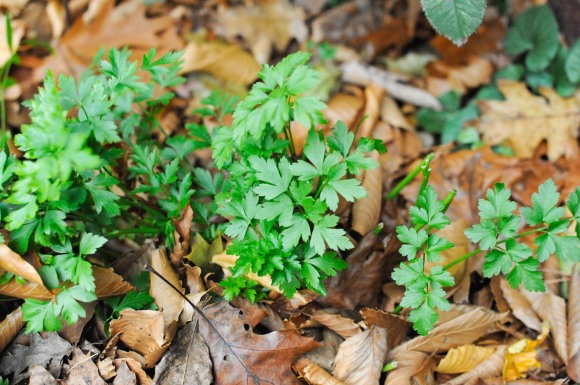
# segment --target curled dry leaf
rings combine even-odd
[[[347,339],[340,346],[335,361],[334,376],[338,379],[349,385],[375,385],[379,383],[382,368],[387,352],[387,331],[380,327],[374,326],[363,332],[357,334]]]
[[[261,385],[269,384],[286,385],[296,385],[300,383],[292,371],[291,363],[301,355],[321,345],[312,338],[303,337],[293,330],[284,330],[261,335],[255,334],[246,319],[244,312],[231,306],[224,301],[207,307],[202,310],[211,323],[211,326],[206,319],[199,319],[193,322],[199,322],[199,331],[203,336],[209,348],[213,366],[215,385],[239,385],[251,383]]]
[[[547,153],[550,160],[555,161],[562,156],[569,158],[578,154],[578,144],[576,140],[580,121],[580,100],[574,97],[568,98],[562,98],[552,88],[539,87],[539,96],[534,95],[527,89],[526,84],[508,80],[500,80],[497,85],[505,97],[506,101],[483,100],[477,103],[483,115],[477,120],[476,126],[483,135],[483,140],[491,144],[499,144],[505,141],[509,142],[518,158],[527,159],[532,158],[535,150],[543,141],[547,141]]]
[[[344,317],[339,314],[332,314],[328,312],[322,311],[316,311],[309,317],[313,320],[325,326],[331,330],[335,332],[345,339],[353,336],[361,332],[360,328],[352,319]]]
[[[21,307],[19,307],[6,316],[6,317],[0,324],[0,351],[1,353],[16,336],[20,331],[24,325],[22,318],[22,312]]]
[[[532,308],[540,317],[543,321],[548,323],[550,328],[555,348],[558,354],[564,363],[567,363],[568,356],[567,347],[568,343],[567,328],[567,324],[566,301],[561,297],[555,294],[547,292],[542,293],[538,292],[531,292],[521,289],[523,295],[530,303]]]
[[[136,376],[138,380],[139,385],[151,385],[152,383],[151,379],[143,369],[140,363],[134,359],[130,358],[118,358],[113,360],[113,364],[117,368],[115,369],[119,371],[124,362]]]
[[[335,378],[322,368],[311,361],[305,358],[301,358],[293,364],[294,370],[298,373],[299,377],[304,379],[308,384],[313,385],[346,385],[345,383]]]
[[[504,366],[503,369],[503,377],[505,381],[512,381],[526,377],[526,373],[534,369],[540,368],[541,364],[538,357],[538,353],[536,347],[544,341],[550,332],[549,323],[545,322],[542,325],[542,332],[534,341],[526,338],[522,339],[515,343],[507,347]]]
[[[414,128],[401,111],[401,110],[393,98],[388,95],[384,95],[382,102],[380,112],[381,119],[390,125],[396,127],[412,131],[414,130]]]
[[[387,345],[388,349],[392,349],[399,345],[403,340],[405,338],[410,326],[410,323],[402,317],[395,314],[373,309],[366,308],[359,311],[363,317],[367,327],[377,326],[387,330]]]
[[[432,366],[432,360],[430,356],[424,353],[417,351],[405,351],[397,356],[396,365],[398,366],[394,370],[388,373],[385,383],[385,385],[414,385],[418,382],[416,376],[424,368]]]
[[[173,220],[175,230],[174,231],[174,237],[175,245],[171,251],[169,258],[174,269],[182,274],[183,270],[183,258],[188,252],[190,248],[191,228],[193,217],[193,211],[189,203],[188,203],[182,211],[181,218]]]
[[[236,44],[227,44],[218,42],[194,41],[186,45],[183,57],[184,61],[181,72],[186,73],[199,71],[208,73],[223,81],[228,82],[245,85],[252,83],[256,78],[256,74],[260,71],[261,67],[254,57]]]
[[[373,169],[365,171],[362,184],[367,192],[367,196],[361,199],[356,200],[353,206],[352,213],[352,228],[361,235],[365,235],[369,232],[374,230],[379,221],[381,210],[383,184],[382,175],[382,170],[378,167]],[[374,150],[369,157],[378,162],[379,160],[379,154]]]
[[[125,294],[135,289],[132,285],[124,281],[122,277],[114,272],[112,268],[104,268],[93,266],[93,275],[95,279],[95,285],[96,287],[95,292],[96,296],[100,299],[121,295]]]
[[[506,348],[505,346],[500,346],[485,360],[480,363],[471,370],[456,377],[446,383],[446,385],[462,385],[472,381],[475,379],[491,377],[501,375],[504,364],[504,360]]]
[[[360,125],[357,135],[357,137],[371,137],[376,124],[379,121],[380,111],[383,95],[385,94],[384,89],[372,83],[365,87],[364,96],[365,94],[365,105],[363,115],[367,117],[365,119]]]
[[[179,319],[179,316],[184,308],[185,300],[181,295],[155,274],[150,273],[150,278],[151,282],[150,289],[150,295],[153,297],[163,316],[166,330]],[[182,293],[184,293],[184,290],[179,279],[163,250],[155,249],[151,252],[151,266]]]
[[[503,296],[509,305],[515,317],[521,321],[527,327],[537,331],[541,331],[541,321],[537,315],[532,309],[528,301],[520,291],[512,288],[506,280],[502,279],[498,282]]]
[[[435,370],[440,373],[457,374],[470,371],[488,358],[494,353],[495,349],[492,347],[486,347],[467,344],[468,345],[463,345],[457,348],[450,349],[447,354],[439,363]]]
[[[42,279],[34,267],[19,255],[11,250],[6,244],[0,244],[0,268],[23,278],[40,286],[44,286]]]
[[[120,332],[120,339],[124,344],[144,357],[146,367],[153,367],[159,360],[167,349],[170,343],[167,339],[165,333],[164,318],[161,312],[148,310],[139,310],[127,309],[120,312],[120,319],[113,320],[110,324],[110,332],[112,336]]]
[[[572,272],[569,288],[568,315],[568,356],[567,373],[575,382],[580,383],[580,265],[576,264]]]

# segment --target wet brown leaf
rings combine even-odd
[[[387,331],[380,327],[374,326],[363,332],[357,334],[347,339],[340,346],[335,361],[334,376],[338,379],[349,385],[375,385],[379,383],[382,368],[387,352]]]
[[[75,347],[72,356],[70,363],[71,368],[70,368],[62,382],[65,385],[106,385],[106,382],[100,377],[98,369],[94,362],[92,360],[90,355],[85,355],[79,348]]]
[[[379,221],[381,211],[382,195],[383,188],[382,171],[379,167],[365,171],[362,184],[367,192],[367,196],[361,199],[356,200],[352,209],[352,229],[362,235],[365,235],[375,229]],[[369,157],[378,162],[379,160],[379,154],[374,150]]]
[[[294,370],[298,373],[299,377],[303,378],[308,384],[313,385],[346,385],[346,383],[338,380],[331,375],[322,368],[311,361],[305,358],[301,358],[295,362],[293,366]]]
[[[220,302],[202,309],[204,313],[212,323],[213,328],[203,319],[198,319],[200,332],[203,336],[209,348],[213,364],[214,377],[215,385],[239,385],[251,383],[258,385],[274,383],[278,385],[300,384],[290,366],[296,358],[320,345],[314,339],[303,337],[293,330],[278,331],[262,335],[255,334],[247,321],[243,312],[230,306],[227,302]]]
[[[34,267],[19,255],[11,250],[6,244],[0,244],[0,268],[6,271],[10,272],[23,278],[40,286],[44,286],[42,279]]]
[[[467,344],[456,348],[450,349],[447,354],[439,363],[435,370],[440,373],[455,374],[464,373],[470,371],[487,359],[494,353],[495,349],[492,347],[486,347]]]
[[[496,348],[495,352],[471,370],[447,382],[446,385],[462,385],[472,381],[477,378],[486,378],[501,375],[503,367],[506,347],[504,345]]]
[[[180,318],[179,316],[183,310],[185,303],[184,298],[164,281],[155,274],[150,273],[150,278],[151,282],[149,294],[153,297],[164,319],[165,331]],[[164,251],[159,249],[154,249],[151,253],[151,264],[153,268],[178,289],[182,294],[184,291],[181,282],[172,267]]]
[[[568,355],[567,374],[576,382],[580,382],[580,267],[577,263],[572,272],[569,287],[568,316]]]
[[[377,326],[387,330],[387,346],[389,350],[393,349],[403,341],[410,327],[410,323],[402,317],[397,315],[379,310],[365,308],[360,312],[363,317],[365,322],[368,327]]]
[[[22,319],[22,312],[21,307],[19,307],[6,316],[6,317],[0,324],[0,351],[1,353],[16,336],[24,326],[24,323]]]
[[[344,338],[348,338],[361,332],[360,328],[352,319],[344,317],[339,314],[334,314],[324,311],[316,311],[309,317],[313,320],[321,324],[340,335],[340,336]]]
[[[499,283],[503,296],[509,305],[515,317],[524,323],[528,327],[537,331],[541,331],[541,321],[537,315],[532,309],[530,304],[521,292],[512,288],[506,280],[501,279]]]
[[[534,95],[526,88],[526,84],[508,80],[500,80],[497,85],[505,97],[506,101],[483,101],[477,102],[482,114],[477,123],[477,127],[483,135],[483,140],[491,144],[499,144],[507,140],[512,147],[517,157],[523,159],[530,159],[542,141],[547,141],[547,154],[549,159],[554,161],[562,156],[570,158],[578,154],[578,145],[576,139],[580,122],[580,100],[574,97],[563,99],[551,88],[539,88],[540,96]]]

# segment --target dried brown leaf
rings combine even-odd
[[[335,360],[334,376],[338,379],[349,385],[375,385],[379,383],[382,368],[387,352],[387,330],[374,326],[363,332],[350,337],[341,344]]]
[[[393,349],[401,343],[405,338],[410,326],[409,322],[403,318],[397,315],[379,310],[365,308],[360,312],[363,317],[367,327],[377,326],[387,330],[387,345],[388,349]]]
[[[540,95],[536,96],[527,89],[526,84],[508,80],[500,80],[497,85],[505,97],[506,101],[495,101],[489,100],[477,102],[482,114],[477,123],[477,127],[483,135],[483,140],[491,144],[499,144],[505,141],[509,142],[518,158],[528,159],[532,157],[536,149],[543,141],[547,141],[547,154],[549,159],[554,161],[563,156],[567,158],[574,157],[578,152],[578,144],[576,140],[580,121],[580,100],[574,97],[568,98],[562,98],[551,88],[539,88]]]
[[[6,317],[0,324],[0,351],[1,353],[16,336],[20,331],[24,325],[22,318],[22,312],[21,307],[19,307],[6,316]]]
[[[379,221],[381,210],[383,184],[382,175],[382,171],[379,167],[365,171],[362,184],[367,192],[367,196],[356,201],[353,206],[352,213],[352,228],[361,235],[365,235],[369,232],[374,230]],[[378,162],[379,160],[379,154],[374,150],[369,157]]]
[[[131,371],[129,367],[126,362],[121,362],[118,369],[114,380],[112,385],[137,385],[137,378],[135,373]]]
[[[313,385],[347,385],[343,382],[338,380],[322,368],[311,361],[305,358],[301,358],[293,364],[294,370],[298,373],[299,377],[303,378],[308,384]]]
[[[42,279],[34,267],[19,255],[11,250],[6,244],[0,244],[0,268],[6,271],[10,272],[23,278],[40,286],[44,286]]]
[[[403,351],[397,357],[396,362],[397,366],[394,370],[389,372],[384,385],[414,385],[419,382],[415,376],[422,371],[423,368],[428,367],[432,365],[432,360],[430,356],[424,353],[417,351]]]
[[[539,315],[541,319],[549,324],[556,351],[564,363],[567,363],[568,357],[568,353],[567,349],[568,343],[567,322],[566,301],[561,297],[552,293],[547,292],[543,293],[521,290],[522,294],[531,304],[532,309]]]
[[[141,364],[137,360],[130,358],[118,358],[113,360],[113,363],[118,371],[123,364],[123,363],[127,365],[136,376],[138,380],[139,385],[150,385],[153,383],[151,379],[143,369]]]
[[[357,117],[362,114],[362,110],[364,107],[364,97],[361,91],[357,88],[357,94],[342,93],[338,93],[332,96],[330,100],[327,103],[327,107],[323,112],[325,118],[328,122],[328,127],[334,127],[339,120],[343,121],[347,127],[351,127],[358,125]]]
[[[503,296],[509,305],[515,317],[524,323],[528,327],[537,331],[541,331],[541,321],[537,315],[532,309],[530,303],[520,291],[512,288],[506,280],[501,279],[499,283]]]
[[[200,332],[203,336],[209,348],[213,364],[214,377],[215,385],[239,385],[251,383],[259,385],[271,384],[284,385],[296,385],[300,383],[292,371],[290,365],[297,357],[321,345],[313,339],[301,336],[294,330],[277,331],[262,335],[255,334],[249,324],[243,311],[232,307],[226,302],[220,302],[202,309],[204,313],[210,321],[213,327],[204,319],[198,319]]]
[[[75,347],[70,362],[70,368],[62,382],[65,385],[106,385],[106,382],[100,377],[98,369],[95,363],[92,361],[91,356],[84,354],[79,348]]]
[[[327,327],[331,330],[335,332],[345,339],[361,332],[360,328],[352,319],[344,317],[339,314],[333,314],[328,312],[322,311],[316,311],[309,317],[313,320]]]
[[[442,61],[439,61],[429,64],[428,68],[430,73],[436,75],[427,77],[427,90],[433,94],[439,96],[450,91],[455,91],[461,94],[465,93],[471,88],[477,87],[489,83],[494,69],[490,61],[479,56],[474,56],[468,59],[467,65],[461,66],[452,66]]]
[[[112,358],[108,357],[103,358],[105,359],[99,359],[96,363],[100,375],[103,379],[107,381],[116,376],[116,370],[113,364]]]
[[[457,374],[464,373],[470,371],[487,359],[494,353],[495,349],[492,347],[486,347],[467,344],[456,348],[450,349],[447,354],[439,363],[436,369],[438,373]]]
[[[149,293],[153,297],[163,316],[166,330],[179,319],[179,316],[183,310],[185,303],[184,298],[164,281],[155,274],[150,273],[151,284]],[[183,294],[184,290],[178,276],[172,267],[164,251],[159,249],[154,249],[151,253],[151,266]]]
[[[406,130],[413,131],[414,129],[413,125],[407,119],[403,114],[401,110],[393,98],[386,94],[383,98],[380,111],[380,115],[382,120],[392,126],[395,127],[401,128]]]
[[[29,385],[56,385],[58,384],[56,380],[43,366],[38,365],[34,365],[29,368]]]
[[[6,27],[6,15],[4,14],[0,19],[0,68],[3,67],[13,54],[16,53],[20,45],[20,42],[24,35],[25,31],[25,23],[21,20],[11,20],[12,32],[12,52],[8,45],[8,41]]]
[[[104,268],[93,266],[93,275],[95,279],[95,284],[96,288],[95,293],[99,299],[122,295],[134,290],[134,287],[128,283],[124,281],[122,277],[114,272],[112,268]]]
[[[253,82],[256,78],[256,74],[260,71],[261,67],[254,57],[236,44],[227,44],[218,42],[194,41],[187,44],[185,49],[183,58],[182,73],[197,72],[197,71],[206,72],[221,80],[238,84],[247,85]]]
[[[0,285],[0,294],[8,296],[13,297],[24,299],[31,298],[39,300],[48,301],[54,299],[54,294],[46,288],[35,283],[27,282],[23,284],[19,284],[15,279],[11,279],[9,282],[3,285]]]
[[[580,265],[576,264],[572,271],[569,287],[568,316],[568,356],[567,373],[575,382],[580,383]]]
[[[503,368],[506,346],[501,346],[496,349],[494,353],[471,370],[445,383],[445,385],[463,385],[477,378],[484,378],[496,376],[501,374]]]

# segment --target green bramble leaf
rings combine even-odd
[[[437,32],[448,38],[456,45],[462,45],[470,35],[474,33],[483,20],[486,6],[485,0],[456,0],[450,1],[428,0],[423,0],[421,3],[426,16]]]

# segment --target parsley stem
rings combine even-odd
[[[445,213],[449,207],[455,197],[457,193],[457,191],[456,189],[452,189],[443,200],[443,204],[444,206],[442,210],[442,213]]]
[[[290,126],[289,125],[285,127],[284,132],[286,138],[289,142],[289,147],[291,155],[291,156],[295,157],[296,156],[296,152],[294,142],[293,137]]]
[[[460,263],[481,252],[483,250],[479,248],[471,252],[460,257],[446,265],[443,268],[444,271],[448,270],[452,267]]]
[[[412,182],[417,175],[427,167],[434,157],[434,153],[429,153],[418,166],[414,169],[401,181],[396,185],[386,197],[387,200],[390,200],[400,193],[401,190]]]

